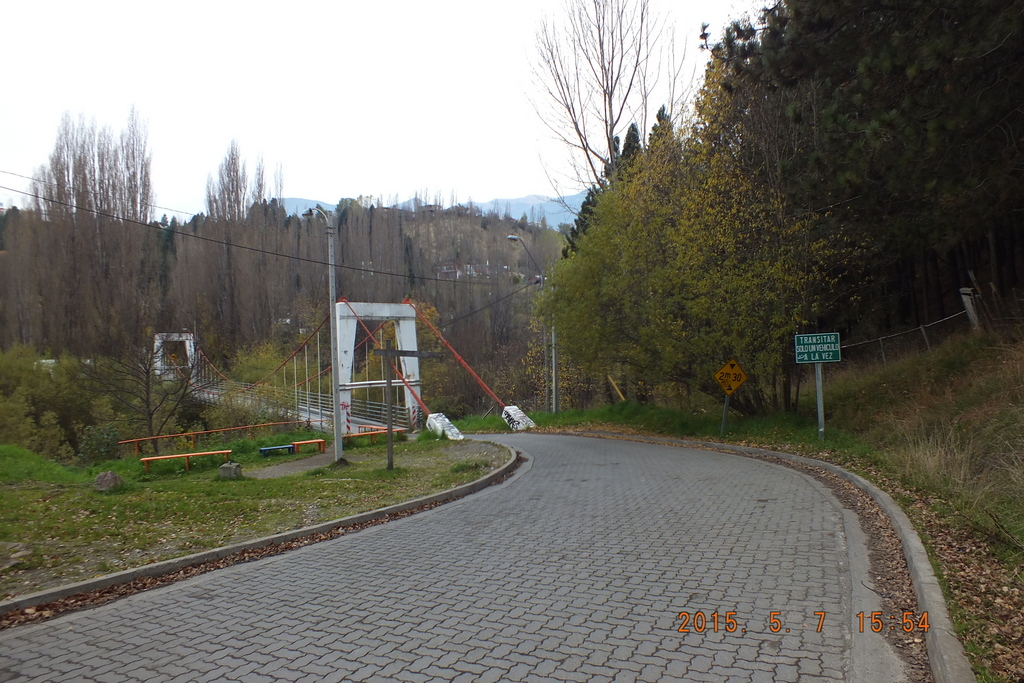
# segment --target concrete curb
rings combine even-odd
[[[636,440],[657,442],[696,447],[739,455],[754,454],[771,456],[824,469],[853,483],[871,496],[889,518],[902,544],[920,610],[928,613],[930,626],[925,638],[931,669],[937,683],[976,683],[976,678],[968,661],[962,644],[956,636],[944,597],[924,546],[911,522],[902,509],[889,495],[861,477],[833,464],[800,456],[758,448],[721,443],[662,438],[636,437]],[[592,436],[604,436],[601,434],[588,434]]]
[[[899,505],[886,493],[858,475],[830,463],[794,455],[762,449],[705,442],[689,442],[717,450],[768,455],[824,469],[851,482],[869,494],[889,518],[902,544],[920,610],[928,613],[930,627],[925,636],[931,669],[937,683],[976,683],[976,678],[968,661],[962,644],[956,636],[945,599],[926,550],[910,520]]]
[[[507,449],[512,457],[509,461],[494,471],[475,481],[441,492],[376,510],[260,538],[118,572],[42,591],[0,602],[0,615],[53,602],[74,595],[128,583],[138,578],[162,576],[190,566],[218,560],[236,553],[290,541],[306,536],[330,531],[338,527],[350,526],[382,518],[388,515],[431,503],[444,502],[475,493],[490,486],[496,481],[515,469],[518,454],[515,449],[503,444],[493,444]]]

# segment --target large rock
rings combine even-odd
[[[122,486],[124,482],[117,474],[112,471],[106,471],[99,474],[96,478],[94,484],[96,490],[100,492],[105,492],[114,490]]]
[[[30,556],[32,553],[24,543],[2,542],[0,545],[0,570],[4,570],[19,564],[24,558]]]
[[[219,479],[241,479],[241,467],[240,463],[233,462],[229,462],[221,465],[219,469]]]

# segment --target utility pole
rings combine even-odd
[[[557,343],[555,326],[552,324],[551,335],[551,349],[552,397],[552,412],[556,414],[559,410],[559,388],[558,365]]]
[[[337,296],[334,240],[335,236],[335,229],[332,225],[329,216],[318,206],[305,212],[303,216],[311,219],[315,212],[320,214],[325,221],[326,230],[328,241],[329,287],[330,304],[329,309],[329,325],[331,349],[332,389],[331,388],[333,421],[334,449],[335,462],[343,461],[344,434],[342,426],[343,418],[343,412],[339,405],[339,391],[340,383],[338,362],[337,335],[337,317],[336,312]]]

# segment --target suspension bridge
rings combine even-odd
[[[166,333],[154,335],[154,352],[158,377],[186,377],[197,400],[209,403],[231,403],[252,410],[272,412],[307,422],[315,428],[332,433],[336,416],[341,422],[340,433],[345,435],[383,428],[388,422],[388,405],[391,411],[390,424],[414,432],[427,426],[452,438],[462,438],[443,414],[431,414],[422,397],[416,330],[417,319],[426,326],[501,408],[503,417],[512,429],[521,430],[535,425],[518,407],[505,404],[409,300],[396,304],[350,302],[342,298],[334,307],[333,315],[323,320],[279,365],[258,381],[249,383],[232,380],[206,356],[192,333]],[[393,340],[403,355],[393,358],[373,353],[384,348]],[[337,407],[332,399],[333,365],[338,364]],[[396,379],[389,401],[387,363]],[[331,324],[337,344],[336,358],[331,358]]]

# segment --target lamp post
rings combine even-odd
[[[336,233],[327,214],[318,206],[303,213],[304,217],[312,219],[314,211],[322,216],[325,222],[328,243],[329,285],[330,307],[329,307],[332,379],[332,404],[335,463],[343,460],[344,435],[342,431],[342,415],[339,409],[338,395],[340,384],[337,347],[337,332],[336,328],[337,318],[335,309],[337,301],[336,284],[334,237]]]
[[[559,409],[558,404],[558,375],[557,344],[555,326],[552,324],[551,335],[551,402],[550,406],[553,413],[557,413]],[[543,270],[537,263],[523,240],[517,235],[510,234],[506,237],[511,241],[520,243],[526,251],[530,260],[540,273],[541,281],[541,287],[543,290],[545,279]]]

